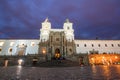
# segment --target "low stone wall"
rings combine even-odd
[[[18,65],[18,60],[22,60],[22,65],[32,65],[34,61],[35,62],[45,62],[46,60],[44,55],[29,55],[25,56],[0,56],[0,66],[4,66],[5,65],[5,61],[8,61],[8,66]]]
[[[73,61],[78,62],[81,66],[81,64],[84,65],[89,65],[89,59],[88,54],[84,53],[85,54],[75,54],[67,57],[67,59]]]
[[[47,58],[46,55],[42,55],[38,54],[40,55],[37,54],[36,55],[32,55],[18,56],[0,56],[0,66],[4,66],[6,61],[9,67],[10,66],[18,65],[18,61],[20,60],[24,61],[22,63],[22,65],[27,66],[33,66],[31,65],[44,62],[48,61],[45,59],[51,60]],[[65,59],[75,62],[77,62],[79,64],[89,65],[89,63],[88,54],[74,54],[76,55],[67,56]]]

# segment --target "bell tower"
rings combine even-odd
[[[42,21],[42,28],[40,30],[40,41],[43,42],[47,41],[49,39],[49,35],[51,27],[51,23],[50,23],[48,18],[47,17],[43,23]]]
[[[72,42],[73,39],[74,41],[74,36],[73,23],[70,22],[69,19],[66,19],[66,20],[63,27],[64,29],[65,34],[67,41]]]

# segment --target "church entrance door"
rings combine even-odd
[[[55,49],[55,57],[56,59],[60,59],[61,55],[60,53],[60,49],[56,48],[58,49]]]

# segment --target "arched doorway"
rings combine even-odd
[[[55,56],[53,56],[57,59],[59,59],[61,56],[60,51],[61,50],[57,48],[56,50],[55,48]]]

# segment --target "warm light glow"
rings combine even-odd
[[[18,65],[21,66],[23,62],[23,60],[21,59],[18,60]]]
[[[58,53],[56,53],[55,56],[56,58],[60,58],[60,54]]]
[[[94,60],[94,58],[91,58],[91,60]]]
[[[103,70],[103,74],[104,76],[108,76],[109,75],[110,76],[111,75],[110,71],[109,66],[105,65],[104,66],[100,68]],[[109,65],[109,64],[108,63],[108,65]]]
[[[46,50],[44,49],[42,51],[44,55],[46,52]]]
[[[120,60],[119,55],[117,54],[90,54],[89,57],[90,64],[97,64],[95,65],[99,64],[110,65],[119,64]]]
[[[94,64],[95,62],[94,58],[91,58],[92,62],[91,60],[91,64]]]
[[[115,56],[115,60],[116,59],[119,57]]]

